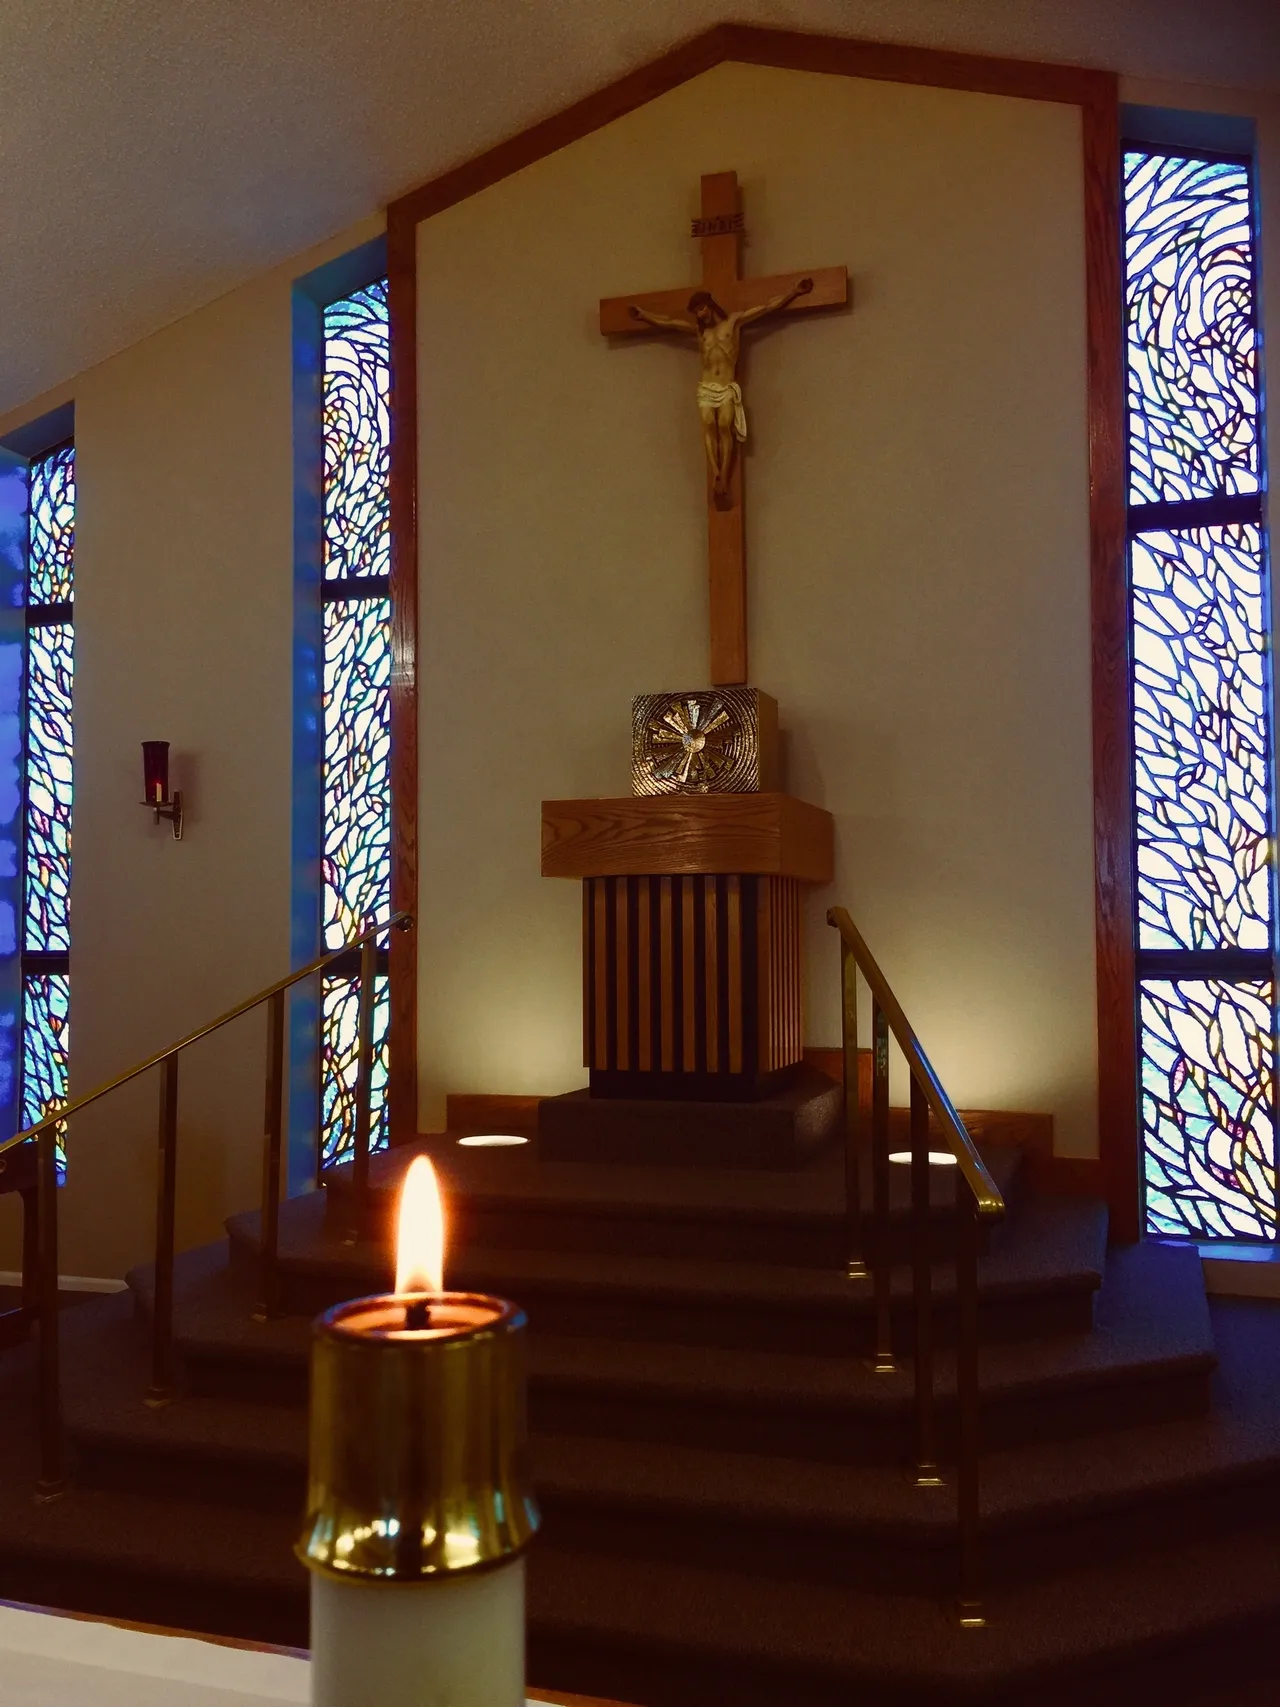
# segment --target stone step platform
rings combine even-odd
[[[758,1345],[709,1345],[629,1337],[616,1329],[581,1335],[543,1331],[535,1311],[530,1334],[530,1415],[539,1429],[707,1447],[731,1439],[737,1450],[845,1461],[869,1454],[878,1462],[898,1460],[909,1437],[913,1386],[909,1360],[891,1375],[877,1375],[859,1356],[773,1348],[771,1328],[763,1324]],[[1196,1253],[1150,1246],[1112,1254],[1093,1326],[1068,1333],[988,1344],[982,1362],[986,1438],[993,1444],[1067,1436],[1124,1420],[1151,1422],[1204,1414],[1215,1357]],[[188,1392],[299,1405],[305,1399],[309,1328],[304,1318],[252,1321],[253,1290],[219,1245],[184,1254],[177,1264],[174,1323]],[[944,1347],[937,1357],[939,1427],[944,1452],[954,1432],[954,1362]],[[128,1277],[141,1310],[150,1310],[151,1272],[139,1269]],[[739,1299],[743,1322],[752,1323],[760,1312]],[[1072,1203],[1063,1215],[1074,1221],[1080,1206]]]
[[[866,1357],[873,1349],[873,1295],[870,1281],[850,1281],[841,1269],[598,1250],[492,1247],[470,1243],[464,1226],[462,1240],[451,1239],[448,1274],[450,1286],[517,1298],[539,1332]],[[1105,1258],[1107,1222],[1105,1206],[1091,1201],[1031,1199],[995,1231],[979,1268],[981,1336],[990,1341],[1088,1331]],[[286,1312],[311,1315],[345,1298],[390,1289],[393,1271],[388,1251],[368,1242],[346,1244],[327,1227],[323,1206],[312,1197],[292,1206],[282,1220],[280,1299]],[[257,1273],[259,1218],[253,1213],[228,1222],[234,1261],[250,1285]],[[938,1343],[952,1341],[955,1327],[955,1270],[943,1261],[935,1269]],[[893,1271],[895,1344],[908,1350],[914,1337],[908,1268]]]
[[[336,1242],[356,1231],[362,1241],[390,1249],[396,1199],[405,1170],[416,1155],[427,1154],[439,1174],[448,1204],[452,1233],[459,1245],[588,1252],[843,1269],[848,1255],[844,1155],[840,1148],[826,1150],[795,1170],[667,1167],[549,1160],[538,1140],[506,1149],[472,1149],[443,1134],[372,1156],[370,1168],[371,1204],[359,1214],[351,1197],[349,1164],[326,1175],[326,1191],[313,1201],[326,1205],[329,1232]],[[931,1170],[931,1229],[939,1256],[953,1251],[956,1169],[941,1165]],[[898,1163],[890,1167],[890,1235],[896,1260],[909,1255],[910,1169]],[[1022,1155],[1017,1145],[989,1145],[980,1151],[1002,1194],[1013,1203],[1021,1191]],[[862,1201],[872,1201],[869,1165],[861,1168]],[[304,1218],[300,1225],[308,1241],[318,1236],[316,1226]],[[287,1205],[286,1218],[309,1201],[304,1198]],[[248,1225],[248,1218],[235,1217],[232,1226]]]

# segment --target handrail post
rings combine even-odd
[[[872,1365],[876,1373],[892,1373],[896,1368],[892,1339],[892,1297],[893,1242],[890,1210],[889,1137],[889,1034],[887,1017],[879,1002],[872,1000],[872,1175],[875,1242],[873,1278],[875,1302],[875,1342]]]
[[[960,1560],[959,1607],[960,1624],[967,1628],[983,1627],[985,1621],[979,1589],[980,1449],[978,1307],[978,1269],[979,1229],[976,1203],[966,1189],[958,1214],[957,1293],[959,1312],[957,1362],[957,1394],[959,1417],[957,1488]]]
[[[358,1029],[358,1057],[355,1108],[355,1125],[351,1181],[353,1232],[358,1233],[364,1229],[367,1210],[369,1175],[377,952],[376,937],[371,934],[361,947]]]
[[[842,1040],[846,1150],[846,1254],[847,1274],[850,1279],[866,1279],[867,1270],[861,1200],[861,1142],[862,1114],[858,1068],[857,990],[857,965],[848,944],[841,937]]]
[[[60,1382],[57,1169],[57,1127],[47,1125],[37,1137],[39,1256],[39,1407],[40,1459],[36,1498],[46,1502],[57,1498],[66,1491]]]
[[[158,1067],[171,1055],[176,1055],[266,1002],[279,990],[286,990],[317,974],[322,974],[361,944],[363,934],[352,943],[327,952],[262,989],[214,1019],[91,1090],[61,1105],[57,1112],[60,1123],[122,1086]],[[0,1141],[0,1155],[38,1136],[39,1121]],[[377,935],[390,928],[408,928],[412,921],[412,915],[400,912],[392,914],[388,920],[369,926]]]
[[[929,1112],[924,1090],[913,1075],[910,1088],[910,1149],[913,1293],[915,1309],[914,1387],[916,1427],[915,1480],[917,1486],[941,1486],[937,1457],[934,1409],[933,1324],[931,1226],[931,1190],[929,1148]]]
[[[314,997],[316,1065],[317,1111],[314,1152],[313,1186],[317,1191],[325,1186],[325,1136],[323,1095],[321,1089],[323,1083],[325,1066],[324,1054],[325,1044],[325,975],[323,971],[312,973]]]
[[[150,1408],[159,1408],[171,1402],[175,1395],[173,1344],[173,1301],[175,1245],[178,1055],[171,1052],[162,1060],[158,1133],[157,1220],[153,1302],[151,1382],[144,1400]]]
[[[263,1197],[260,1232],[261,1241],[258,1300],[253,1313],[254,1320],[265,1321],[275,1314],[278,1306],[278,1263],[284,1089],[285,991],[276,991],[269,1000],[267,1059],[264,1116]]]
[[[34,1186],[25,1187],[20,1193],[22,1205],[22,1254],[21,1289],[22,1304],[30,1318],[38,1321],[40,1297],[40,1202],[39,1179],[39,1139],[36,1143],[37,1158],[36,1181]]]

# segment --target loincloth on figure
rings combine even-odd
[[[733,431],[739,442],[747,439],[747,424],[741,386],[736,382],[725,383],[704,380],[699,383],[697,390],[697,401],[699,408],[717,411],[727,402],[732,401],[734,408]]]

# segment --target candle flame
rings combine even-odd
[[[395,1293],[443,1292],[443,1273],[445,1234],[443,1205],[434,1169],[427,1157],[419,1156],[411,1162],[402,1187],[398,1215],[396,1275]]]

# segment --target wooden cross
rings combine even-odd
[[[778,310],[790,314],[844,305],[848,299],[847,270],[839,267],[744,280],[740,276],[740,248],[743,226],[736,172],[703,175],[701,182],[701,217],[693,221],[692,235],[701,239],[702,271],[701,287],[729,314],[760,307],[810,278],[813,287]],[[710,617],[710,672],[713,685],[738,685],[747,681],[745,546],[743,515],[743,458],[740,449],[733,459],[729,492],[717,499],[710,467],[707,474]],[[691,286],[679,289],[600,300],[600,331],[607,335],[656,336],[662,332],[632,316],[632,308],[688,321]]]

